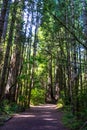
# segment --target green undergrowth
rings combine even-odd
[[[23,107],[20,105],[14,102],[9,102],[9,100],[4,100],[4,101],[0,103],[0,112],[4,113],[11,114],[24,111],[24,107]]]
[[[4,114],[0,115],[0,125],[4,125],[5,122],[12,118],[12,116],[7,114]]]
[[[31,97],[31,104],[34,105],[38,105],[46,103],[45,102],[45,90],[38,88],[34,88],[33,90],[32,88]]]
[[[63,116],[62,121],[64,125],[68,128],[70,129],[68,130],[87,130],[87,111],[85,107],[84,110],[82,110],[74,115],[72,114],[72,110],[70,109],[72,109],[70,105],[65,105],[63,100],[61,97],[58,101],[57,105],[57,109],[63,111]]]
[[[63,98],[60,98],[57,103],[57,109],[62,109],[64,107],[64,103],[62,99]]]
[[[86,120],[87,116],[87,114],[84,109],[83,113],[82,111],[76,114],[79,116],[77,116],[72,114],[71,109],[71,107],[69,106],[64,106],[64,111],[63,109],[64,115],[62,119],[63,123],[63,124],[71,130],[87,130],[87,123],[84,122],[87,120],[87,118]],[[85,116],[86,118],[84,119]]]
[[[64,115],[62,120],[65,126],[66,126],[71,130],[79,130],[80,126],[81,124],[82,126],[82,121],[77,119],[76,116],[75,116],[69,111],[64,111]]]
[[[0,125],[3,125],[5,121],[9,120],[13,115],[15,113],[21,112],[24,111],[24,108],[21,106],[15,103],[11,103],[7,100],[3,100],[0,104]]]

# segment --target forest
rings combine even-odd
[[[35,105],[47,103],[54,103],[58,105],[63,108],[65,113],[64,122],[69,127],[73,128],[77,130],[83,126],[85,130],[87,129],[87,0],[0,0],[0,113],[4,112],[9,113],[11,108],[14,112],[17,108],[20,109],[24,109],[29,108],[31,104]],[[70,119],[72,122],[71,124]]]

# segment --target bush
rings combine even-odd
[[[36,105],[42,104],[45,103],[45,91],[42,89],[38,88],[34,88],[33,90],[32,88],[31,97],[31,104]]]
[[[20,112],[24,111],[24,108],[21,106],[15,103],[9,103],[9,100],[3,100],[0,104],[0,113],[3,114],[11,114],[16,112]]]
[[[64,107],[64,103],[61,97],[58,101],[57,106],[57,108],[63,108]]]
[[[15,112],[22,112],[26,109],[24,107],[15,103],[12,103],[10,109],[10,111],[14,113]]]
[[[7,100],[3,100],[0,104],[0,110],[2,114],[5,113],[9,114],[10,108],[9,101]]]
[[[77,120],[77,119],[71,112],[67,111],[67,113],[66,111],[62,120],[65,126],[66,126],[72,130],[79,130],[80,125],[81,127],[82,121],[81,120]]]

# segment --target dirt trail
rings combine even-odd
[[[25,110],[27,111],[19,114],[17,114],[13,117],[15,118],[13,118],[7,122],[4,126],[0,127],[0,130],[68,130],[68,129],[64,127],[61,121],[62,114],[61,112],[56,110],[56,105],[48,104],[45,105],[32,107],[31,108],[30,110]]]

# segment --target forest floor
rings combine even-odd
[[[2,126],[1,125],[0,130],[67,130],[69,129],[65,128],[61,121],[63,113],[59,110],[56,109],[56,105],[48,104],[44,105],[43,105],[31,107],[31,108],[22,113],[17,114],[16,113],[12,119],[5,123],[6,124]]]

